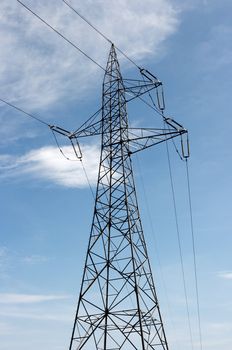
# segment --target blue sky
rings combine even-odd
[[[230,349],[232,341],[232,322],[231,195],[231,124],[230,105],[232,86],[231,65],[232,61],[231,22],[232,5],[230,1],[198,0],[92,1],[72,0],[72,4],[133,59],[156,75],[165,85],[166,113],[188,128],[190,136],[191,157],[189,162],[196,245],[203,349]],[[82,169],[78,162],[69,162],[63,159],[56,147],[50,129],[0,103],[0,160],[1,213],[0,234],[0,335],[1,349],[36,350],[43,349],[58,350],[68,348],[83,267],[93,208],[93,200]],[[2,0],[0,15],[0,97],[40,117],[47,122],[74,130],[101,106],[102,71],[76,51],[27,12],[14,0]],[[133,157],[134,167],[141,214],[169,345],[172,350],[192,350],[187,319],[165,145],[160,145]],[[59,1],[25,0],[25,3],[46,19],[102,65],[106,64],[109,45]],[[197,321],[196,297],[194,287],[193,262],[185,167],[169,144],[185,269],[194,350],[200,349]],[[93,187],[96,180],[99,140],[94,139],[82,144],[85,167]],[[156,127],[159,118],[143,105],[137,103],[128,107],[131,124]],[[119,56],[122,72],[125,77],[135,77],[137,73],[135,67]],[[60,140],[66,152],[70,153],[69,145]]]

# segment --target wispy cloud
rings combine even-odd
[[[0,248],[0,278],[3,279],[8,279],[9,281],[11,274],[12,276],[12,271],[19,268],[19,266],[23,266],[24,267],[32,265],[36,265],[44,263],[46,263],[52,260],[53,258],[38,254],[23,255],[19,252],[10,250],[6,247],[2,246]]]
[[[0,322],[0,335],[5,335],[10,336],[12,333],[12,327],[10,326],[5,322]]]
[[[3,304],[24,304],[39,303],[49,301],[54,301],[58,300],[69,299],[70,297],[71,296],[63,295],[46,295],[26,294],[0,293],[0,303]]]
[[[208,328],[211,328],[212,330],[225,331],[223,330],[230,331],[232,330],[232,323],[228,322],[214,322],[213,324],[213,322],[208,324]]]
[[[35,320],[50,321],[48,320],[55,321],[64,322],[68,321],[69,322],[73,320],[72,314],[74,310],[70,310],[70,313],[58,312],[49,312],[45,310],[36,310],[36,313],[34,309],[32,310],[25,309],[25,305],[20,305],[19,309],[13,310],[0,310],[0,316],[6,317],[9,318],[15,318],[28,319]],[[4,327],[1,333],[5,334],[7,331],[7,327],[4,331]]]
[[[220,316],[218,320],[219,321],[211,322],[206,322],[205,324],[205,328],[203,341],[203,345],[205,349],[211,349],[215,350],[219,348],[224,349],[229,349],[231,346],[231,342],[232,324],[229,319],[228,323],[224,318],[224,317],[220,319]]]
[[[32,265],[37,264],[48,262],[51,259],[45,256],[39,255],[29,255],[27,256],[26,256],[22,258],[22,262],[28,264]]]
[[[1,179],[24,178],[31,178],[39,180],[48,181],[51,183],[67,187],[77,187],[81,188],[87,186],[89,181],[91,184],[95,184],[97,175],[99,159],[99,151],[98,147],[93,145],[94,146],[83,146],[83,152],[84,156],[83,163],[87,174],[88,174],[88,181],[84,173],[82,165],[80,161],[67,161],[59,152],[56,147],[48,146],[33,150],[21,156],[17,157],[6,155],[0,156],[0,166],[2,169]],[[74,158],[72,147],[68,146],[64,146],[62,149],[64,153],[73,158]]]
[[[32,109],[47,107],[58,101],[62,97],[67,99],[81,97],[81,93],[91,86],[96,86],[96,78],[102,73],[99,68],[89,61],[23,8],[18,2],[1,1],[0,28],[1,41],[0,46],[0,73],[1,81],[0,96],[23,105],[27,104],[27,108]],[[75,7],[104,33],[108,35],[117,45],[134,59],[141,61],[145,57],[159,54],[161,50],[161,44],[172,34],[177,30],[179,19],[179,14],[170,0],[148,0],[144,3],[138,0],[133,1],[115,0],[110,1],[90,0],[84,2],[79,0],[70,2]],[[62,2],[48,2],[44,0],[37,2],[27,0],[25,3],[97,61],[104,66],[109,45]]]
[[[6,256],[7,248],[3,246],[4,247],[0,247],[0,259]]]
[[[4,278],[7,277],[7,268],[9,263],[9,259],[8,252],[7,248],[3,246],[1,246],[0,249],[0,278]]]
[[[218,276],[221,278],[228,280],[232,280],[232,271],[220,271],[219,273],[218,271]]]

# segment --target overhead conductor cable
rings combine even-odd
[[[105,72],[105,69],[101,65],[82,50],[75,44],[47,22],[37,14],[33,11],[21,1],[17,0],[18,4],[19,3],[32,14],[36,17],[47,26],[82,54]],[[189,194],[190,208],[191,218],[191,222],[193,241],[194,260],[195,272],[196,288],[197,294],[198,312],[198,316],[200,336],[200,343],[201,341],[201,328],[200,324],[199,305],[198,289],[197,282],[196,259],[195,254],[195,250],[193,230],[192,216],[191,205],[190,191],[189,180],[188,170],[187,168],[188,184]],[[75,9],[65,0],[62,0],[65,4],[81,18],[99,34],[106,40],[110,43],[113,42],[101,32],[94,26],[83,16]],[[0,101],[12,107],[30,117],[51,128],[49,124],[45,122],[41,119],[31,114],[26,112],[22,109],[0,98]],[[114,47],[133,64],[138,68],[141,69],[136,63],[121,50],[116,46]],[[151,108],[156,110],[158,112],[153,100],[153,106],[148,103],[140,97],[139,98]],[[202,349],[202,343],[201,346]]]
[[[21,112],[22,113],[23,113],[29,117],[34,119],[41,123],[42,123],[47,126],[50,127],[50,125],[41,119],[37,117],[32,114],[27,112],[24,110],[1,98],[0,97],[0,101],[17,110]]]
[[[191,194],[190,181],[188,164],[188,160],[186,157],[186,174],[187,178],[188,196],[189,203],[190,221],[191,228],[192,242],[193,256],[195,283],[196,296],[197,304],[197,313],[199,334],[200,348],[202,350],[202,335],[201,322],[200,309],[199,296],[198,281],[197,266],[196,257],[195,238],[193,222],[192,205]]]
[[[32,10],[22,2],[19,0],[16,1],[19,3],[32,14],[47,26],[62,38],[71,45],[82,54],[105,72],[105,69],[96,61],[87,54],[82,50],[75,44],[56,29],[47,22],[41,17]]]
[[[61,0],[74,12],[83,20],[93,29],[100,35],[108,42],[111,44],[113,44],[113,42],[104,34],[98,29],[78,11],[73,7],[72,7],[68,1],[64,0]],[[139,69],[141,68],[127,55],[119,48],[115,45],[113,46],[126,58],[134,65]]]

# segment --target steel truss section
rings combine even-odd
[[[108,60],[103,84],[102,117],[100,121],[86,123],[74,133],[62,132],[71,139],[92,135],[101,134],[102,144],[97,187],[93,219],[84,270],[73,330],[69,350],[117,350],[121,349],[130,350],[169,350],[162,321],[153,278],[142,227],[137,200],[131,160],[131,154],[186,132],[182,126],[170,124],[170,130],[144,129],[129,129],[126,106],[126,92],[115,50],[112,44]],[[144,81],[142,86],[139,82],[134,89],[136,95],[144,92]],[[153,87],[160,86],[159,81],[155,79]],[[53,127],[58,133],[63,131]],[[149,90],[152,83],[149,79]]]

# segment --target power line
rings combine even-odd
[[[75,157],[75,159],[71,159],[67,156],[66,155],[62,149],[61,145],[60,145],[53,129],[51,129],[52,133],[53,134],[56,145],[60,152],[63,157],[68,161],[77,162],[77,161],[81,163],[82,168],[88,185],[92,196],[95,201],[95,199],[94,192],[89,178],[87,172],[83,163],[83,159],[78,159],[80,158]]]
[[[95,64],[105,72],[105,69],[97,62],[66,37],[53,27],[47,22],[37,14],[34,12],[27,6],[19,0],[16,1],[19,3],[32,14],[62,38]],[[196,263],[195,252],[195,247],[193,229],[192,214],[190,192],[189,180],[188,167],[187,170],[188,185],[189,197],[189,201],[191,217],[191,225],[193,244],[194,260],[195,274],[196,284],[197,298],[198,308],[199,330],[200,328],[199,305],[198,291],[197,280]],[[69,4],[65,0],[61,0],[81,18],[97,32],[106,40],[110,43],[113,42],[108,38],[94,26],[83,16]],[[12,107],[30,117],[50,127],[50,125],[39,118],[31,114],[26,112],[20,108],[15,106],[0,98],[0,101]],[[177,214],[176,210],[175,197],[173,197],[175,214],[176,219],[176,223],[178,235],[178,239],[180,251],[182,270],[184,281],[185,295],[186,293],[186,289],[184,273],[183,266],[183,261],[181,248],[180,243],[179,231],[177,219]],[[138,68],[141,68],[131,59],[121,50],[116,46],[115,47],[116,49]],[[156,110],[160,114],[157,109],[152,98],[151,99],[154,105],[154,107],[147,103],[141,98],[140,99],[144,102],[150,107]],[[173,183],[170,165],[170,158],[169,160],[169,167],[171,179],[172,189],[173,195],[174,193]],[[83,169],[85,173],[88,183],[92,193],[93,193],[90,183],[85,170],[83,163],[82,162]],[[55,139],[58,147],[65,158],[69,160],[64,154],[58,144],[56,138]],[[189,317],[189,310],[188,312],[188,319]],[[191,334],[191,327],[190,332]]]
[[[139,99],[150,108],[160,115],[164,120],[164,117],[162,113],[155,107],[148,102],[140,96],[137,96],[133,98],[128,101],[125,102],[130,102],[132,99],[137,98]],[[127,91],[126,90],[126,94],[130,96],[134,96],[134,95],[130,93]]]
[[[166,146],[168,162],[169,174],[170,178],[172,195],[174,211],[175,220],[178,243],[179,251],[181,266],[182,275],[184,291],[186,307],[188,322],[191,345],[192,350],[193,350],[193,339],[191,325],[190,319],[189,306],[187,294],[186,280],[185,275],[183,259],[183,255],[182,251],[180,235],[179,225],[178,221],[177,210],[175,195],[174,185],[172,173],[170,157],[168,145],[168,143],[166,140]]]
[[[142,187],[142,191],[145,203],[147,216],[149,221],[151,231],[153,235],[152,236],[156,249],[156,254],[159,267],[160,271],[161,277],[164,293],[166,298],[167,308],[172,325],[174,331],[176,334],[176,326],[175,324],[172,316],[170,300],[168,296],[167,286],[165,282],[164,275],[159,252],[157,248],[158,248],[156,232],[155,231],[151,214],[150,208],[148,203],[147,192],[145,187],[145,183],[143,177],[142,170],[138,156],[136,153],[136,157],[139,170],[140,174]],[[179,342],[177,337],[178,344]],[[178,346],[179,347],[180,347],[179,343]]]
[[[73,7],[65,0],[61,0],[74,12],[83,20],[93,29],[100,35],[108,42],[111,44],[113,44],[113,42],[104,34],[98,29],[88,20],[78,11]],[[115,45],[113,46],[126,58],[134,65],[139,69],[141,68],[126,54],[118,47]]]
[[[84,173],[89,187],[91,194],[94,200],[95,200],[95,197],[93,189],[91,185],[91,183],[86,170],[83,163],[83,159],[79,160],[81,161],[81,163],[83,170]]]
[[[4,99],[0,98],[0,101],[17,110],[32,118],[45,125],[49,127],[51,126],[46,122],[30,113],[29,113],[18,107],[9,102],[5,101]]]
[[[19,0],[16,1],[19,3],[26,9],[43,23],[47,26],[72,46],[95,64],[105,72],[106,72],[105,68],[87,54],[82,50],[75,44],[56,29],[53,27],[41,17],[32,10],[29,7]],[[87,23],[96,31],[102,36],[109,42],[111,43],[113,42],[109,39],[101,32],[94,26],[83,16],[69,4],[64,0],[62,0],[63,2]],[[138,96],[139,99],[148,106],[162,116],[162,115],[155,105],[154,107],[142,98],[143,97]],[[120,49],[116,46],[115,45],[113,46],[139,69],[142,69],[131,59]]]
[[[77,161],[80,162],[85,176],[90,190],[92,195],[93,199],[95,199],[94,194],[93,188],[92,188],[90,180],[88,176],[87,172],[83,163],[83,159],[78,159],[80,158],[75,157],[75,159],[72,159],[67,156],[66,155],[62,149],[62,147],[59,143],[55,133],[53,129],[51,127],[52,134],[53,134],[56,145],[60,152],[63,157],[68,161],[77,162]]]
[[[32,14],[42,22],[48,27],[61,37],[63,39],[67,42],[72,46],[95,64],[105,72],[105,69],[96,61],[87,54],[82,50],[75,44],[67,38],[61,33],[53,27],[47,22],[32,10],[22,2],[19,0],[16,1],[19,3]]]
[[[186,157],[186,174],[187,178],[188,196],[189,205],[190,219],[191,232],[192,240],[193,258],[194,266],[195,286],[196,292],[197,308],[198,322],[199,334],[200,346],[201,350],[202,350],[202,338],[201,321],[200,312],[199,293],[198,285],[197,268],[196,258],[195,239],[193,223],[192,205],[191,194],[190,181],[189,174],[188,161]]]
[[[108,38],[99,30],[93,25],[91,24],[89,20],[88,20],[69,4],[67,1],[63,0],[62,1],[74,12],[83,20],[99,34],[107,41],[111,44],[112,44],[112,41]]]
[[[163,119],[164,121],[165,119],[164,115],[163,110],[161,110],[157,107],[155,102],[152,96],[151,95],[150,90],[149,92],[147,88],[147,91],[149,95],[150,99],[152,103],[152,105],[145,100],[139,96],[140,100],[146,104],[152,109],[156,111]],[[144,77],[142,74],[143,81],[145,81]]]
[[[51,128],[50,128],[54,138],[55,142],[57,146],[57,147],[64,158],[69,161],[79,161],[81,160],[76,157],[74,158],[76,159],[71,159],[67,156],[66,155],[62,149],[59,143],[55,133],[53,129]]]
[[[150,91],[148,91],[149,96],[151,101],[153,105],[152,107],[149,103],[146,103],[146,101],[141,99],[140,97],[140,99],[144,102],[151,108],[153,108],[161,117],[162,115],[162,117],[165,122],[164,111],[163,109],[161,110],[157,107],[155,102],[152,96],[151,95]],[[177,154],[178,154],[179,158],[183,161],[184,160],[179,151],[174,140],[172,138],[172,142]],[[171,130],[169,126],[168,127],[169,132]],[[144,76],[143,79],[144,81]],[[166,127],[166,124],[165,125]]]

